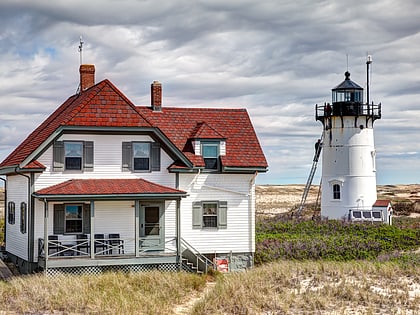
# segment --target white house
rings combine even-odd
[[[105,270],[145,270],[156,268],[163,270],[205,270],[215,258],[228,259],[230,271],[252,267],[255,248],[255,179],[258,172],[267,172],[267,163],[246,109],[180,108],[162,106],[162,86],[156,81],[151,84],[151,106],[136,106],[107,79],[95,84],[95,69],[93,65],[81,65],[80,70],[80,92],[70,97],[19,145],[0,165],[0,175],[6,175],[6,214],[5,233],[7,254],[24,273],[42,270],[50,275],[59,272],[101,272]]]

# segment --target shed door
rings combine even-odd
[[[140,209],[140,247],[143,249],[155,250],[159,250],[163,248],[164,229],[163,226],[164,221],[163,218],[163,204],[152,204],[150,205],[142,205]]]

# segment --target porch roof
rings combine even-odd
[[[178,199],[182,197],[186,197],[186,192],[154,183],[143,179],[72,179],[37,191],[33,194],[36,198],[52,200],[64,200],[75,199],[79,200],[94,199]]]

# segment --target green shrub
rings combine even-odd
[[[259,220],[256,227],[256,246],[255,263],[259,264],[286,259],[296,259],[300,260],[313,259],[319,259],[339,261],[346,261],[358,259],[376,259],[379,255],[395,251],[410,250],[420,246],[420,229],[404,228],[382,224],[360,223],[353,223],[335,220],[317,220],[291,219],[284,216],[279,216],[275,218]]]

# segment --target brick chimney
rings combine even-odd
[[[162,87],[161,83],[157,81],[153,81],[153,82],[151,85],[151,104],[153,111],[161,111],[162,107]]]
[[[84,64],[80,66],[79,70],[80,74],[80,91],[82,92],[91,87],[95,84],[95,65]]]

